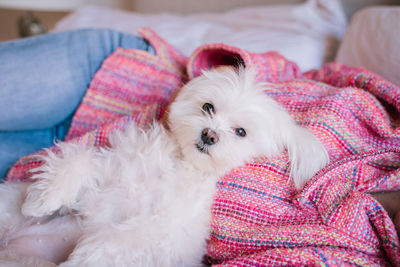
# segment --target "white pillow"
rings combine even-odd
[[[361,66],[379,74],[385,78],[400,85],[400,6],[395,7],[373,7],[364,9],[359,11],[354,15],[347,32],[337,54],[336,61],[352,66]]]
[[[194,49],[203,44],[221,42],[253,52],[264,52],[272,50],[278,51],[291,60],[295,61],[303,71],[320,67],[326,61],[333,60],[339,41],[344,34],[346,26],[346,19],[339,0],[309,0],[301,4],[279,5],[271,5],[242,8],[223,13],[202,13],[186,15],[181,15],[168,13],[158,14],[142,14],[92,6],[80,8],[59,22],[53,31],[61,31],[72,29],[93,27],[100,28],[109,28],[135,34],[138,27],[150,27],[185,54],[190,55]]]

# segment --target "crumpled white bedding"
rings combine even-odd
[[[223,13],[203,13],[184,15],[167,13],[157,14],[143,14],[93,6],[89,6],[78,9],[62,20],[56,26],[54,31],[61,31],[80,28],[109,28],[135,34],[138,27],[151,27],[160,35],[185,54],[190,55],[193,50],[202,44],[221,42],[253,52],[263,52],[273,50],[278,51],[289,59],[295,61],[303,71],[321,67],[323,63],[333,60],[340,41],[346,30],[347,22],[339,0],[308,0],[301,4],[256,6],[236,9]]]

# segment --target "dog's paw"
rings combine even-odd
[[[48,151],[48,155],[43,157],[44,163],[39,167],[33,170],[36,172],[31,178],[36,181],[27,187],[25,198],[21,208],[22,215],[28,216],[39,217],[52,214],[59,209],[60,209],[64,201],[65,189],[63,185],[63,174],[65,175],[65,169],[61,168],[62,166],[63,158],[58,156],[50,151]]]
[[[40,217],[52,214],[63,206],[62,200],[60,197],[60,193],[56,190],[52,190],[50,186],[46,188],[42,182],[40,185],[36,184],[32,184],[27,190],[26,198],[21,208],[21,211],[24,216]]]
[[[32,216],[36,217],[40,216],[49,215],[53,213],[61,208],[72,209],[79,199],[85,189],[95,187],[96,181],[94,177],[98,176],[97,169],[94,165],[96,154],[95,148],[86,148],[81,145],[73,143],[59,143],[57,145],[61,152],[57,155],[48,149],[46,156],[41,157],[44,163],[39,167],[33,170],[35,173],[32,178],[35,182],[28,187],[25,201],[22,207],[22,213],[26,216]]]

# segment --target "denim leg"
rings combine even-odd
[[[62,121],[73,113],[80,102],[93,76],[105,58],[119,46],[127,48],[134,48],[148,50],[150,46],[141,38],[109,30],[79,30],[68,32],[58,33],[8,42],[0,43],[0,130],[27,130],[48,128]]]
[[[0,43],[0,177],[4,177],[6,171],[13,162],[22,156],[52,145],[55,139],[62,140],[67,130],[72,116],[80,102],[93,76],[100,66],[103,60],[118,47],[142,49],[154,53],[152,48],[144,39],[131,35],[104,29],[86,29],[52,34]]]

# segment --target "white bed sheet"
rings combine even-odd
[[[347,22],[339,0],[309,0],[302,4],[251,7],[235,9],[224,13],[206,13],[183,15],[167,13],[159,14],[143,14],[93,6],[89,6],[78,9],[57,24],[54,31],[62,31],[80,28],[109,28],[136,34],[139,27],[150,27],[185,54],[190,55],[194,49],[203,44],[221,42],[253,52],[264,52],[272,50],[278,51],[291,60],[295,61],[303,71],[321,67],[323,63],[333,60],[340,41],[346,30]]]

